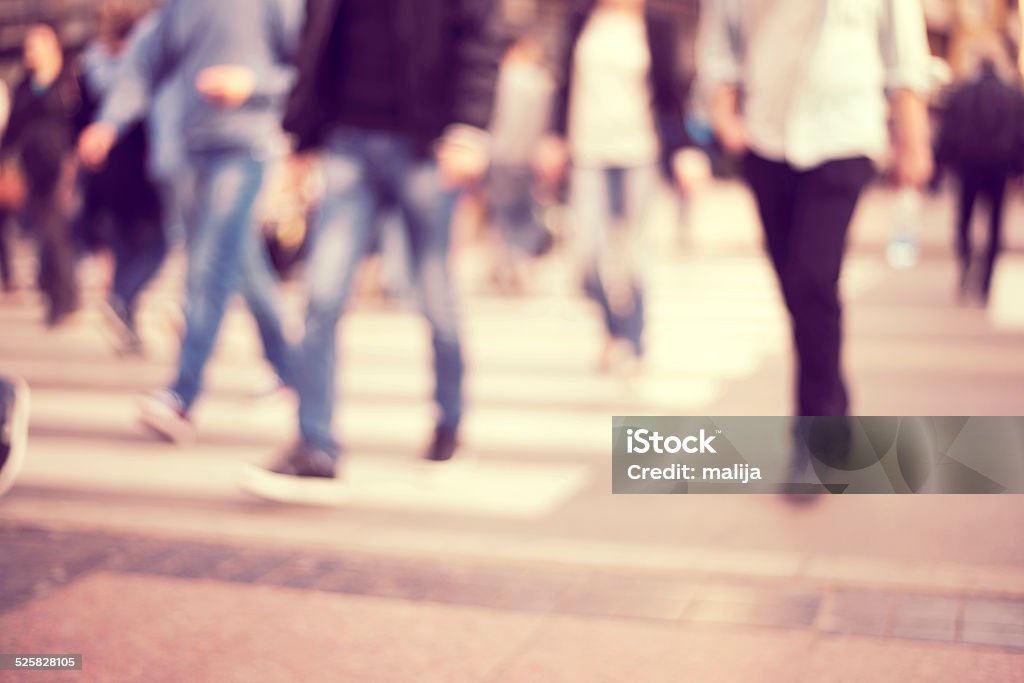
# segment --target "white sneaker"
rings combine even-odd
[[[195,440],[196,432],[194,425],[185,413],[181,399],[173,392],[169,390],[158,390],[140,400],[138,420],[141,426],[163,440],[178,445],[186,445],[191,443]]]

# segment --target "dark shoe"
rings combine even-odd
[[[25,381],[0,378],[0,496],[11,488],[24,460],[26,450],[29,412],[29,390]]]
[[[325,451],[311,448],[304,444],[299,444],[290,450],[274,465],[268,468],[247,467],[241,482],[242,488],[247,492],[262,499],[283,503],[331,506],[342,504],[346,501],[346,489],[337,476],[335,458]]]
[[[455,454],[458,445],[457,434],[457,428],[444,425],[439,425],[435,431],[433,439],[427,451],[424,455],[424,459],[428,461],[439,462],[450,461]]]
[[[299,477],[321,478],[332,479],[336,478],[336,463],[334,458],[325,451],[311,448],[302,443],[287,451],[276,464],[268,469],[270,473]]]
[[[77,309],[63,309],[49,308],[45,320],[45,324],[48,329],[54,330],[61,327],[70,320]]]

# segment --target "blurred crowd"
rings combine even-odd
[[[338,326],[365,256],[377,253],[382,288],[414,298],[431,331],[438,422],[423,456],[444,462],[457,453],[464,369],[458,309],[450,265],[452,216],[467,196],[481,198],[494,283],[503,290],[524,292],[535,260],[557,247],[572,253],[582,292],[593,301],[607,335],[599,367],[630,373],[642,372],[645,322],[646,226],[655,191],[666,184],[683,198],[700,192],[714,169],[733,168],[750,184],[763,225],[765,248],[790,317],[797,362],[795,416],[845,416],[848,406],[842,367],[842,307],[838,287],[851,217],[863,190],[882,172],[911,194],[938,183],[939,169],[955,176],[960,200],[955,230],[963,299],[987,299],[999,250],[1007,182],[1024,169],[1024,103],[1016,61],[998,41],[973,47],[973,65],[938,98],[922,8],[919,0],[706,0],[695,45],[668,1],[582,0],[558,23],[509,28],[489,0],[169,0],[149,14],[122,0],[103,0],[100,33],[84,53],[66,55],[57,27],[40,23],[25,33],[22,78],[0,96],[0,273],[7,291],[18,286],[11,263],[15,241],[34,243],[47,326],[61,326],[82,305],[77,263],[101,253],[111,264],[102,318],[119,354],[144,353],[137,322],[140,297],[175,246],[186,252],[187,270],[181,289],[181,349],[174,380],[140,403],[140,424],[163,439],[185,444],[196,436],[191,415],[227,306],[239,293],[249,307],[280,389],[298,396],[298,442],[275,463],[253,472],[245,486],[276,500],[331,498],[343,447],[334,427]],[[307,310],[302,338],[291,339],[281,321],[280,279],[301,273]],[[971,215],[979,198],[990,205],[989,240],[980,260],[971,241]],[[566,204],[572,231],[555,230],[545,206]],[[696,75],[683,67],[696,54]]]

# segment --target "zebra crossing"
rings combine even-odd
[[[598,316],[575,291],[563,262],[545,265],[552,286],[525,298],[506,298],[483,292],[463,272],[468,409],[463,431],[463,459],[474,463],[459,474],[441,477],[420,474],[416,457],[433,423],[429,342],[423,322],[409,309],[359,299],[342,323],[338,419],[348,454],[344,470],[352,492],[345,504],[354,509],[519,518],[542,518],[603,477],[607,456],[609,417],[615,414],[681,414],[698,412],[729,384],[785,349],[786,333],[769,271],[756,253],[709,264],[676,256],[659,260],[650,279],[650,353],[643,377],[630,379],[598,372],[595,366],[602,342]],[[117,357],[107,344],[96,304],[102,294],[97,286],[88,289],[84,310],[67,329],[44,330],[37,296],[21,295],[0,305],[0,369],[25,378],[33,388],[30,459],[21,478],[21,497],[68,489],[101,497],[119,493],[162,492],[166,495],[236,499],[238,466],[265,462],[295,437],[294,397],[261,395],[272,380],[262,361],[255,328],[240,304],[230,311],[207,375],[207,390],[193,411],[200,435],[198,443],[181,451],[146,439],[135,423],[137,397],[167,381],[173,369],[176,341],[166,316],[177,296],[180,263],[175,263],[144,297],[140,322],[149,353],[143,358]],[[287,318],[299,320],[300,295],[289,292]]]

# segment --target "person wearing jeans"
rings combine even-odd
[[[327,141],[324,165],[326,191],[321,221],[313,235],[307,270],[309,297],[305,336],[301,345],[303,368],[298,384],[300,397],[299,423],[302,440],[312,448],[331,453],[340,452],[331,430],[335,396],[337,322],[345,306],[357,267],[368,248],[373,235],[376,197],[383,193],[392,194],[403,215],[408,234],[414,290],[419,307],[430,325],[434,356],[435,396],[440,415],[438,427],[455,430],[461,421],[463,363],[455,297],[448,271],[451,219],[458,193],[442,185],[436,163],[417,158],[410,138],[385,132],[365,132],[343,128],[336,130]]]
[[[887,112],[892,109],[896,135],[892,149],[898,178],[903,185],[920,186],[931,177],[932,163],[925,96],[929,83],[929,58],[923,13],[918,0],[832,0],[809,3],[804,0],[711,0],[703,8],[699,40],[699,78],[711,91],[711,115],[716,134],[726,150],[744,158],[743,169],[756,200],[764,232],[764,242],[790,317],[796,358],[796,438],[790,481],[796,481],[808,464],[806,444],[807,418],[834,416],[836,444],[843,447],[850,434],[844,426],[850,402],[841,369],[842,319],[839,282],[850,222],[860,196],[875,171],[873,161],[886,156],[890,147]]]
[[[253,212],[267,160],[281,136],[280,113],[294,74],[290,63],[301,17],[301,3],[296,0],[172,0],[160,7],[151,31],[139,42],[136,58],[125,62],[105,100],[98,118],[79,138],[79,155],[87,165],[96,166],[104,161],[120,132],[143,115],[156,87],[168,79],[179,78],[183,92],[182,126],[188,158],[190,186],[185,219],[189,230],[186,320],[177,376],[169,388],[153,395],[143,402],[139,421],[159,435],[175,442],[188,441],[195,433],[188,415],[201,390],[203,370],[211,355],[228,302],[239,289],[255,235]],[[291,371],[281,362],[283,379],[290,382]]]
[[[702,156],[691,147],[684,125],[684,106],[689,85],[680,72],[680,35],[673,16],[645,0],[590,0],[579,4],[568,25],[551,132],[539,147],[538,172],[551,183],[559,182],[570,164],[570,203],[579,238],[585,293],[599,305],[607,335],[600,366],[607,369],[613,361],[627,369],[638,369],[643,355],[644,301],[644,229],[648,208],[659,184],[659,168],[685,190],[696,180],[694,162]]]
[[[643,340],[644,322],[643,234],[647,211],[659,183],[658,170],[654,165],[629,168],[597,168],[579,165],[573,168],[570,175],[571,205],[574,217],[582,231],[585,293],[598,304],[610,342],[624,342],[628,356],[641,359],[644,352]],[[601,360],[606,364],[613,359],[606,357]]]
[[[438,413],[436,427],[425,458],[442,462],[454,456],[462,413],[463,362],[456,306],[449,270],[450,224],[459,189],[481,177],[486,168],[487,134],[501,45],[494,22],[495,8],[492,0],[313,0],[307,4],[307,19],[298,60],[299,74],[285,117],[285,128],[296,137],[299,151],[320,150],[326,178],[325,202],[312,232],[308,269],[309,305],[299,373],[299,442],[267,469],[254,469],[248,483],[249,491],[272,499],[289,500],[293,492],[307,503],[321,489],[336,500],[333,484],[342,447],[332,430],[336,377],[336,331],[358,263],[369,247],[376,208],[390,202],[400,207],[408,234],[417,300],[432,332]]]
[[[262,184],[265,162],[249,150],[237,150],[192,152],[189,156],[189,165],[193,174],[195,211],[190,218],[194,232],[188,246],[188,263],[186,279],[187,302],[186,327],[178,367],[178,374],[170,389],[186,413],[200,393],[204,368],[212,353],[221,322],[230,298],[239,288],[246,252],[254,241],[253,208]]]

